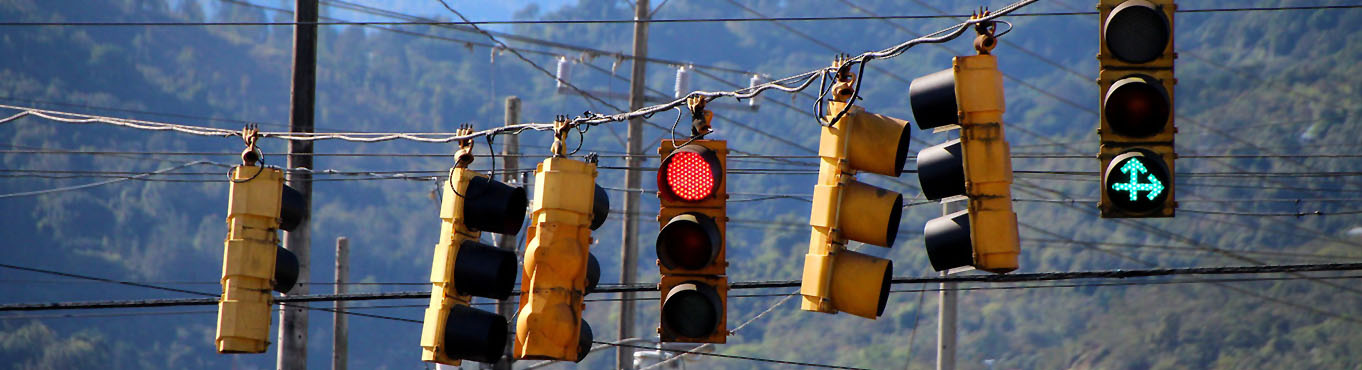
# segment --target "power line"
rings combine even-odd
[[[841,16],[750,18],[739,17],[723,18],[684,18],[639,20],[629,19],[527,20],[463,21],[361,21],[277,22],[206,22],[172,21],[151,22],[97,21],[37,22],[0,22],[0,26],[213,26],[285,26],[308,25],[326,26],[365,25],[420,25],[437,26],[460,25],[511,25],[522,24],[545,25],[586,24],[678,23],[757,22],[788,21],[836,21],[861,20],[967,18],[969,14],[955,15],[901,15],[879,16]],[[1311,5],[1307,6],[1207,8],[1199,9],[1178,9],[1177,13],[1219,13],[1242,12],[1319,10],[1338,10],[1362,8],[1362,5]],[[1013,15],[1019,17],[1078,16],[1098,15],[1098,12],[1037,12],[1035,13],[1020,13]]]
[[[734,359],[738,359],[780,364],[822,368],[845,369],[862,369],[862,368],[801,362],[780,360],[768,359],[754,357],[704,352],[700,352],[693,350],[686,350],[674,349],[651,347],[609,342],[593,341],[596,344],[647,350],[657,350],[687,354]]]
[[[589,53],[596,55],[611,56],[621,59],[676,66],[683,65],[687,66],[741,74],[751,75],[757,73],[738,69],[730,68],[650,57],[642,58],[629,54],[569,44],[497,31],[484,31],[497,36],[512,40],[556,48]],[[432,19],[350,2],[338,0],[322,1],[324,4],[363,13],[413,21],[437,21]],[[448,25],[443,28],[466,32],[479,32],[469,27],[461,27],[453,25]],[[236,3],[242,2],[237,0],[220,0]]]
[[[1121,279],[1166,276],[1191,275],[1222,275],[1362,270],[1362,263],[1335,263],[1331,264],[1305,264],[1170,268],[1148,269],[1033,273],[998,275],[960,275],[945,277],[901,277],[891,279],[891,284],[912,284],[948,282],[981,283],[1035,282],[1086,279]],[[120,308],[151,307],[216,304],[218,297],[208,298],[160,299],[125,301],[60,302],[7,304],[0,305],[0,311],[23,311],[67,309]],[[399,292],[297,295],[275,298],[281,304],[311,302],[429,298],[430,291],[405,291]],[[801,280],[771,280],[767,281],[735,282],[730,284],[730,290],[799,287]],[[657,290],[654,282],[653,283],[600,285],[590,293],[650,292]]]
[[[158,170],[109,180],[86,184],[34,191],[19,192],[6,194],[0,194],[0,199],[44,195],[54,193],[90,188],[115,183],[124,181],[141,179],[150,176],[161,174],[178,169],[197,165],[214,164],[213,162],[205,161],[195,161]]]
[[[824,67],[797,75],[751,87],[732,91],[707,92],[697,91],[668,103],[654,105],[633,111],[609,115],[589,114],[573,118],[568,124],[572,126],[584,125],[591,126],[643,117],[647,118],[659,112],[669,110],[684,104],[688,97],[697,96],[712,99],[723,97],[746,99],[754,97],[769,89],[775,89],[792,93],[799,92],[806,88],[817,78],[830,71],[830,67]],[[510,132],[519,132],[527,130],[549,131],[553,129],[553,123],[528,123],[509,126],[502,126],[465,135],[442,133],[318,133],[262,132],[259,136],[291,140],[309,141],[335,139],[358,142],[376,142],[402,139],[421,142],[442,143]],[[170,131],[209,136],[229,137],[241,134],[230,130],[89,115],[4,105],[0,108],[20,110],[17,114],[0,120],[0,125],[30,115],[67,123],[101,123],[147,130]],[[882,50],[865,52],[855,57],[854,62],[863,64],[871,60],[895,58],[914,46],[924,43],[941,43],[957,38],[973,25],[985,22],[991,22],[1037,0],[1022,0],[999,9],[990,15],[965,21],[927,36],[906,41]],[[506,48],[532,65],[537,65],[520,55],[514,48]],[[784,85],[788,81],[804,81],[793,87]],[[504,46],[490,34],[484,35]],[[541,71],[553,75],[540,67]],[[611,105],[601,100],[606,106]]]

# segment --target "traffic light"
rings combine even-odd
[[[523,188],[510,186],[465,168],[463,164],[452,169],[444,190],[440,208],[441,234],[435,249],[430,279],[432,286],[430,305],[425,312],[421,337],[422,361],[458,366],[463,359],[487,363],[494,363],[502,356],[507,340],[508,326],[506,318],[499,314],[483,311],[469,306],[472,296],[501,300],[510,296],[515,280],[517,261],[515,252],[478,242],[483,231],[513,236],[519,232],[527,207],[527,195]]]
[[[561,140],[568,130],[560,130],[560,140],[554,143],[555,155],[540,163],[535,170],[535,187],[525,252],[519,313],[517,320],[514,354],[516,358],[580,361],[588,354],[593,337],[590,327],[582,318],[583,296],[594,288],[599,279],[599,264],[589,252],[592,231],[603,225],[609,211],[609,202],[604,189],[595,184],[597,173],[595,161],[585,162],[562,157]]]
[[[906,158],[910,133],[905,120],[872,113],[849,103],[856,77],[840,59],[834,66],[839,68],[825,119],[828,123],[822,128],[819,147],[820,167],[810,215],[811,234],[809,250],[805,260],[801,290],[803,310],[828,313],[845,312],[858,316],[874,319],[882,314],[886,305],[892,265],[892,261],[847,250],[846,245],[850,240],[885,247],[891,247],[896,237],[902,210],[902,194],[857,181],[856,174],[861,171],[896,177],[902,174]]]
[[[941,271],[971,265],[980,270],[1003,273],[1017,269],[1019,248],[1016,215],[1013,211],[1010,188],[1012,173],[1009,147],[1005,139],[1002,117],[1005,107],[1001,73],[998,69],[996,56],[987,54],[996,43],[990,24],[977,28],[981,34],[976,44],[979,55],[954,57],[952,68],[914,79],[909,87],[910,103],[919,128],[940,130],[960,128],[960,138],[919,151],[917,158],[918,175],[924,197],[934,200],[963,195],[968,197],[968,209],[931,220],[924,226],[924,240],[929,259],[934,269]]]
[[[1101,0],[1098,6],[1101,23],[1099,58],[1100,68],[1098,81],[1101,105],[1099,161],[1101,187],[1099,205],[1102,217],[1117,218],[1144,217],[1174,217],[1176,208],[1173,173],[1175,158],[1174,137],[1177,130],[1174,124],[1174,69],[1173,22],[1176,6],[1171,0]]]
[[[660,324],[658,330],[662,342],[725,343],[728,332],[726,322],[726,308],[727,290],[725,237],[726,213],[726,141],[708,140],[676,141],[664,140],[657,152],[663,157],[657,173],[658,195],[661,207],[657,218],[660,228],[656,243],[660,278]]]
[[[299,264],[295,255],[279,246],[278,229],[293,231],[301,222],[307,212],[300,193],[284,184],[283,170],[251,165],[247,164],[235,167],[231,172],[227,221],[229,230],[225,243],[221,283],[223,291],[219,304],[215,342],[218,353],[262,353],[266,351],[270,334],[272,295],[269,291],[287,292],[297,280]]]

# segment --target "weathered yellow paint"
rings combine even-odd
[[[591,214],[595,193],[596,165],[567,158],[549,158],[537,165],[533,203],[531,207],[531,222],[528,228],[520,302],[513,352],[516,358],[577,361],[581,316],[585,291],[588,255],[591,242]]]
[[[227,222],[229,230],[225,243],[221,284],[224,292],[220,299],[215,344],[219,353],[264,353],[269,345],[271,316],[270,311],[278,236],[280,205],[283,189],[283,174],[279,169],[250,166],[238,166],[232,171]]]
[[[1010,187],[1013,180],[1009,145],[1005,140],[1002,118],[1005,108],[1002,75],[997,66],[997,59],[992,54],[954,57],[953,67],[960,120],[961,150],[964,164],[971,236],[974,254],[974,268],[997,273],[1004,273],[1017,269],[1019,249],[1016,215],[1013,211]]]

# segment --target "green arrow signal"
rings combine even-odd
[[[1129,192],[1129,201],[1138,201],[1138,192],[1143,191],[1148,191],[1147,199],[1153,201],[1164,189],[1162,182],[1157,179],[1155,175],[1149,173],[1148,177],[1149,183],[1143,183],[1139,182],[1139,175],[1150,172],[1139,159],[1131,158],[1121,166],[1120,171],[1128,176],[1129,181],[1124,183],[1115,183],[1111,185],[1112,189],[1118,191],[1125,191]]]

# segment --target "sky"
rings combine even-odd
[[[531,4],[538,4],[542,12],[549,12],[562,8],[576,0],[444,0],[450,5],[474,21],[493,21],[512,20],[515,12],[522,9]],[[456,18],[449,12],[436,0],[349,0],[353,2],[393,10],[398,12],[430,17]],[[340,18],[355,20],[365,19],[373,16],[351,12],[346,12],[338,9],[331,13]],[[488,25],[488,28],[500,31],[509,31],[511,25]]]

